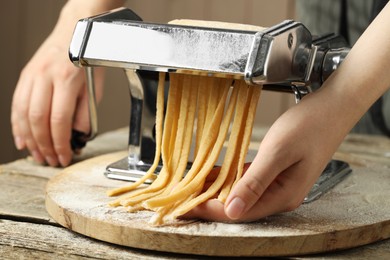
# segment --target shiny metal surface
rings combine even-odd
[[[90,128],[90,132],[88,136],[88,140],[91,140],[96,137],[96,136],[98,132],[98,126],[97,105],[95,93],[94,82],[94,77],[93,68],[91,67],[87,67],[85,68],[86,72],[87,81],[88,95],[88,104],[89,112]]]
[[[317,50],[315,54],[314,61],[311,74],[309,79],[311,91],[314,91],[321,87],[323,83],[341,64],[349,52],[350,48],[344,38],[333,33],[329,33],[324,35],[315,37],[313,43]]]
[[[341,64],[349,53],[349,49],[347,48],[340,48],[338,49],[332,49],[328,50],[324,56],[322,67],[322,77],[321,79],[323,83]]]
[[[312,188],[302,203],[309,203],[317,199],[339,183],[347,177],[352,173],[352,169],[350,168],[348,164],[342,161],[335,160],[331,160]]]
[[[131,109],[128,157],[107,166],[106,177],[124,180],[137,180],[150,168],[150,162],[142,159],[142,144],[144,140],[145,92],[146,86],[138,74],[142,71],[192,73],[221,77],[231,77],[245,79],[248,84],[264,86],[262,89],[294,93],[297,103],[305,95],[317,89],[323,82],[342,62],[349,50],[342,41],[332,35],[327,35],[314,40],[307,28],[300,23],[289,20],[259,32],[194,27],[140,22],[140,18],[129,9],[120,9],[116,11],[82,20],[77,23],[69,50],[69,57],[75,65],[88,67],[89,92],[93,94],[93,77],[91,67],[97,66],[116,67],[124,69],[128,78],[131,101]],[[311,202],[351,172],[349,166],[343,163],[337,165],[332,160],[304,202]],[[147,150],[151,150],[149,141]],[[153,141],[153,135],[148,138]]]
[[[171,25],[153,24],[135,21],[104,21],[82,20],[76,27],[74,38],[71,43],[70,54],[71,60],[78,66],[107,66],[142,70],[187,72],[191,71],[202,72],[208,75],[245,78],[248,83],[257,85],[264,84],[275,85],[282,84],[289,85],[293,82],[305,82],[309,77],[311,71],[310,60],[314,55],[311,40],[311,34],[302,24],[292,21],[287,21],[260,32],[228,30]]]
[[[77,66],[100,66],[117,67],[136,70],[165,71],[185,73],[194,72],[212,76],[244,78],[249,84],[262,85],[265,90],[269,90],[294,93],[297,100],[306,94],[313,91],[312,86],[316,89],[333,70],[340,63],[329,55],[334,52],[328,51],[332,46],[326,48],[325,44],[334,38],[324,38],[320,43],[322,47],[318,53],[317,46],[313,43],[311,34],[305,26],[295,21],[286,21],[259,32],[194,27],[163,24],[155,24],[125,19],[104,19],[104,15],[98,17],[79,21],[76,27],[69,51],[70,58]],[[348,49],[340,50],[344,57],[348,53]]]
[[[212,30],[201,28],[167,25],[151,24],[134,21],[119,22],[81,21],[74,32],[84,36],[75,36],[70,53],[73,61],[78,65],[101,66],[108,66],[134,69],[164,71],[189,70],[202,71],[208,73],[222,73],[243,76],[247,58],[250,51],[254,35],[254,32],[245,32],[222,30]],[[92,24],[87,32],[88,23]],[[84,38],[84,42],[80,42],[79,38]]]
[[[87,92],[89,116],[89,124],[90,126],[89,133],[85,133],[72,128],[71,144],[72,150],[76,151],[81,149],[85,146],[87,142],[95,138],[98,133],[98,125],[97,106],[94,83],[94,71],[93,67],[86,67],[85,70],[87,82]]]
[[[142,128],[142,120],[144,101],[144,91],[142,83],[136,71],[135,70],[125,69],[126,75],[129,82],[129,89],[131,102],[130,115],[130,119],[128,149],[128,161],[129,165],[136,167],[141,161],[141,150]]]
[[[127,181],[132,181],[134,182],[143,177],[148,170],[151,166],[151,164],[145,163],[141,161],[135,164],[133,163],[129,163],[128,156],[111,164],[106,167],[105,176],[108,178]],[[157,173],[162,169],[160,165],[156,170],[156,174],[153,174],[151,178],[146,180],[144,184],[151,184],[156,177],[157,177]]]
[[[277,88],[279,84],[291,84],[295,82],[306,82],[311,72],[311,61],[316,49],[312,45],[312,37],[309,31],[302,24],[292,21],[286,21],[268,29],[262,33],[257,33],[251,55],[247,65],[246,77],[246,81],[251,84],[260,85],[260,84],[273,85]],[[273,87],[269,85],[269,90]]]

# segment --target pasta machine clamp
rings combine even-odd
[[[195,73],[208,76],[240,78],[252,85],[262,85],[263,89],[282,92],[290,92],[294,94],[297,102],[305,95],[318,89],[326,79],[340,64],[348,53],[347,44],[338,36],[330,34],[315,38],[304,25],[298,22],[289,20],[260,31],[232,30],[168,24],[159,24],[142,22],[141,18],[129,9],[120,8],[110,12],[81,20],[77,23],[69,49],[70,58],[74,65],[86,68],[89,91],[91,132],[89,138],[96,136],[97,126],[96,108],[93,89],[93,67],[98,66],[123,68],[128,78],[131,100],[128,157],[107,166],[106,175],[111,178],[127,180],[136,180],[146,172],[149,167],[150,154],[154,154],[153,130],[154,122],[145,118],[145,114],[153,115],[155,111],[144,104],[153,96],[156,72]],[[345,162],[331,161],[306,201],[312,200],[349,174],[351,170]],[[84,143],[89,137],[84,137]]]

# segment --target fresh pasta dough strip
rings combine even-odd
[[[230,96],[229,91],[233,79],[214,78],[192,75],[182,75],[174,73],[170,75],[170,85],[166,116],[164,121],[163,114],[164,103],[159,103],[159,99],[163,98],[164,77],[160,74],[158,94],[156,124],[156,154],[154,162],[161,156],[163,161],[162,170],[154,182],[148,187],[135,190],[120,197],[110,204],[114,206],[122,205],[132,212],[144,209],[150,209],[156,211],[155,215],[151,220],[152,224],[159,225],[172,220],[184,214],[206,200],[217,195],[224,202],[232,186],[241,176],[250,139],[255,112],[261,89],[260,87],[247,86],[243,80],[236,80]],[[208,175],[213,168],[228,134],[233,115],[234,116],[226,154],[219,174],[212,184],[204,192],[203,187]],[[197,114],[196,139],[193,163],[187,174],[183,177],[188,162],[195,118]],[[136,188],[145,181],[142,179],[117,191],[126,192]]]
[[[143,183],[153,175],[159,163],[161,154],[162,130],[163,121],[164,113],[164,91],[165,77],[165,73],[159,72],[159,77],[157,93],[156,110],[156,148],[155,157],[153,163],[151,167],[144,176],[137,181],[129,185],[108,191],[107,194],[109,196],[113,196],[127,192],[132,190],[136,188]]]
[[[225,201],[236,178],[238,170],[240,172],[239,165],[241,152],[243,149],[243,140],[245,128],[245,121],[247,120],[251,97],[253,90],[252,86],[246,86],[248,91],[246,96],[241,102],[243,110],[242,121],[238,123],[240,127],[236,142],[238,142],[242,145],[234,149],[234,161],[228,175],[218,196],[218,198],[221,202],[225,202]],[[246,85],[244,81],[242,81],[241,84]],[[234,121],[234,126],[236,123]],[[245,152],[244,158],[246,154]],[[230,146],[230,139],[229,144]]]
[[[171,222],[175,220],[172,216],[172,212],[178,207],[183,204],[185,204],[200,194],[204,185],[204,182],[200,184],[195,192],[185,199],[176,202],[172,205],[171,205],[164,207],[159,208],[156,212],[156,216],[151,219],[150,223],[156,226],[163,224],[161,223]]]
[[[183,90],[183,98],[185,95],[187,101],[184,101],[180,110],[181,116],[180,114],[179,120],[180,122],[182,115],[184,120],[177,125],[182,126],[186,126],[179,129],[178,130],[183,137],[177,137],[182,139],[182,142],[175,144],[175,152],[173,160],[175,163],[172,167],[174,174],[172,178],[168,184],[163,194],[169,193],[172,188],[182,179],[186,169],[188,162],[191,147],[192,135],[195,118],[197,95],[197,90],[198,84],[197,77],[191,76],[184,76],[184,83],[185,87]]]
[[[177,174],[177,168],[180,160],[184,160],[183,159],[181,154],[183,150],[183,145],[186,138],[188,138],[186,130],[188,128],[182,127],[188,123],[188,114],[190,99],[191,90],[190,86],[191,82],[191,76],[186,75],[182,75],[183,79],[183,85],[181,89],[182,93],[180,106],[177,113],[178,115],[176,136],[174,146],[173,153],[171,154],[171,158],[168,163],[168,168],[172,175]],[[184,159],[188,161],[187,158]],[[175,75],[171,75],[172,77]]]
[[[220,85],[218,83],[220,79],[209,77],[211,78],[207,78],[207,84],[208,88],[210,88],[207,106],[206,107],[206,111],[205,126],[208,126],[213,118],[215,112],[221,99],[215,98],[218,97],[219,89]],[[220,126],[214,125],[218,128]]]
[[[214,142],[217,137],[219,133],[220,125],[223,115],[226,98],[228,94],[228,90],[226,87],[224,96],[220,99],[216,110],[208,126],[205,130],[207,133],[202,143],[200,148],[200,152],[195,159],[189,171],[184,178],[175,188],[179,188],[183,186],[193,179],[203,165],[213,146],[214,146]],[[230,101],[230,109],[234,109],[233,103],[234,97]]]
[[[196,158],[201,144],[205,142],[203,140],[205,137],[205,135],[208,135],[208,129],[212,123],[214,127],[219,128],[220,122],[215,122],[215,113],[224,113],[219,108],[221,103],[221,99],[215,98],[219,91],[218,89],[219,85],[217,83],[220,79],[209,77],[200,77],[201,83],[202,85],[199,86],[198,99],[199,100],[198,107],[198,117],[196,133],[196,140],[194,154],[194,158]]]
[[[198,153],[201,139],[202,137],[205,123],[207,110],[207,104],[209,96],[209,90],[212,88],[208,88],[207,81],[208,77],[200,77],[199,81],[198,92],[198,105],[196,129],[196,137],[194,153],[194,157],[196,157]]]
[[[153,192],[151,191],[145,193],[145,192],[136,196],[132,196],[132,197],[126,199],[122,198],[119,203],[121,203],[119,204],[126,207],[131,206],[141,206],[141,204],[143,201],[160,194],[163,192],[163,189],[158,190]]]
[[[111,206],[117,206],[121,205],[120,201],[129,199],[144,193],[150,192],[154,192],[158,190],[163,188],[168,181],[170,175],[168,170],[166,166],[170,160],[169,154],[170,149],[169,148],[170,143],[171,132],[174,131],[171,121],[176,121],[177,104],[177,100],[181,98],[181,93],[179,93],[181,83],[180,79],[180,75],[175,76],[171,76],[171,80],[168,98],[167,109],[164,125],[164,131],[162,135],[162,153],[163,167],[160,172],[158,176],[149,187],[140,190],[136,190],[130,193],[131,194],[126,194],[113,201],[108,204]]]
[[[225,202],[229,193],[231,189],[235,184],[242,176],[245,162],[245,158],[249,148],[250,140],[252,133],[253,126],[258,102],[260,98],[261,90],[262,88],[258,86],[249,86],[250,90],[248,93],[246,112],[247,116],[245,123],[241,125],[244,130],[241,142],[242,144],[236,155],[237,159],[238,159],[237,172],[233,179],[229,179],[225,184],[218,197],[219,201]]]
[[[109,205],[114,207],[122,205],[121,202],[126,201],[141,195],[149,193],[153,193],[160,190],[161,189],[165,186],[168,181],[169,174],[167,172],[166,167],[163,167],[160,171],[160,172],[158,176],[153,182],[151,185],[145,188],[141,188],[136,190],[131,191],[128,193],[124,194],[115,200],[109,202]]]
[[[131,213],[139,211],[144,209],[141,205],[138,205],[134,206],[130,206],[126,207],[127,212]]]
[[[202,151],[195,159],[193,163],[191,168],[185,177],[175,188],[177,189],[183,186],[192,180],[199,170],[200,170],[209,154],[209,152],[214,144],[214,141],[218,134],[219,130],[219,126],[222,119],[222,116],[224,109],[225,100],[227,96],[228,92],[228,88],[225,88],[225,93],[223,97],[220,101],[215,112],[212,121],[211,119],[207,131],[207,138],[202,142],[201,151]],[[209,112],[213,112],[211,109]]]
[[[228,176],[227,176],[223,185],[218,195],[218,200],[224,203],[226,201],[227,195],[228,195],[233,184],[237,175],[239,160],[238,156],[239,152],[237,151],[236,150],[234,157],[232,165],[230,169],[229,170]]]
[[[158,226],[164,224],[162,223],[166,223],[166,216],[169,215],[170,212],[172,212],[174,208],[178,205],[182,203],[184,203],[194,196],[194,194],[192,194],[189,198],[178,201],[171,205],[165,206],[167,207],[162,207],[158,208],[155,212],[155,215],[150,219],[149,223],[155,226]]]
[[[167,184],[163,191],[155,195],[156,196],[162,194],[168,194],[177,183],[182,179],[185,172],[189,157],[190,150],[192,138],[192,131],[194,123],[195,118],[197,95],[197,90],[198,84],[197,77],[186,75],[185,74],[183,83],[184,85],[182,97],[182,103],[180,110],[179,121],[178,126],[182,126],[184,125],[187,127],[181,127],[178,131],[177,139],[180,139],[180,142],[175,143],[175,152],[173,156],[174,158],[168,163],[172,164],[172,170],[173,174],[170,180]],[[153,196],[146,196],[141,199],[137,198],[131,200],[131,202],[140,202]],[[148,206],[143,204],[143,207],[148,208]]]
[[[242,147],[240,152],[238,170],[236,178],[235,183],[242,177],[245,161],[245,157],[248,151],[248,149],[250,144],[250,140],[252,133],[253,126],[255,118],[255,114],[257,109],[258,102],[260,98],[262,87],[258,86],[251,86],[252,90],[249,108],[248,109],[248,114],[245,126],[244,136],[243,138]]]
[[[194,199],[185,204],[183,204],[172,213],[173,217],[176,217],[184,214],[196,206],[200,204],[215,195],[222,186],[223,186],[232,166],[235,157],[235,153],[239,142],[241,127],[243,120],[245,112],[247,93],[247,87],[245,83],[241,82],[238,86],[239,90],[238,97],[236,104],[236,110],[233,122],[232,129],[230,136],[228,145],[223,164],[217,178],[211,186],[203,193]],[[224,127],[228,128],[229,124]],[[227,129],[223,129],[223,131],[227,131]]]
[[[194,121],[196,105],[197,85],[192,84],[194,80],[192,76],[184,76],[184,87],[180,88],[183,92],[181,96],[182,100],[179,113],[178,120],[179,121],[178,125],[189,125],[189,128],[182,128],[178,129],[178,133],[176,138],[175,147],[176,147],[175,152],[168,161],[168,167],[173,174],[167,174],[159,173],[164,175],[164,178],[159,177],[154,181],[157,182],[163,181],[160,185],[142,190],[133,193],[128,196],[119,199],[119,203],[123,206],[132,206],[154,196],[161,194],[162,191],[172,186],[182,178],[188,161],[189,153],[191,142],[191,136],[192,128]],[[196,104],[188,106],[191,102]],[[172,103],[176,106],[178,103]],[[168,179],[169,178],[174,178],[174,180]]]
[[[188,93],[188,101],[185,105],[186,115],[186,120],[182,128],[183,134],[184,132],[183,142],[180,149],[178,146],[177,150],[180,150],[179,156],[178,155],[179,161],[175,168],[175,173],[172,179],[168,185],[165,193],[170,191],[183,177],[186,170],[189,159],[190,152],[195,118],[198,91],[199,81],[197,76],[186,76],[188,79],[187,83],[188,85],[184,87]]]
[[[165,120],[170,123],[163,126],[167,125],[168,127],[167,131],[170,136],[169,140],[171,140],[167,144],[168,150],[166,154],[167,158],[166,163],[170,164],[169,163],[172,158],[174,151],[176,139],[177,130],[178,126],[179,111],[180,109],[183,85],[183,80],[184,75],[173,73],[169,74],[171,80],[173,84],[170,85],[170,89],[174,85],[172,96],[171,100],[171,109],[170,114],[167,113],[167,117]],[[164,128],[164,132],[166,131]],[[168,100],[169,103],[169,97]]]
[[[165,207],[161,207],[156,210],[156,214],[153,216],[149,222],[150,223],[155,226],[159,226],[168,221],[172,221],[173,219],[172,218],[168,219],[167,220],[167,215],[169,218],[170,213],[179,205],[185,203],[198,195],[202,190],[203,184],[200,184],[197,191],[190,195],[188,198],[177,201],[173,204]]]
[[[221,150],[227,134],[229,126],[233,113],[233,109],[228,110],[222,122],[218,136],[214,146],[210,154],[202,168],[200,170],[188,184],[183,187],[178,188],[174,190],[171,194],[157,198],[153,198],[146,201],[146,205],[150,208],[155,208],[164,206],[169,205],[180,199],[187,197],[196,190],[199,184],[205,179],[217,160]],[[181,183],[177,184],[180,185]]]

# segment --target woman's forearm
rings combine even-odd
[[[341,66],[327,82],[325,82],[324,87],[328,87],[339,88],[334,90],[344,98],[353,101],[354,109],[360,116],[390,87],[390,4],[387,4],[383,10],[378,16],[370,25],[356,43]]]
[[[316,93],[306,100],[301,101],[306,104],[308,109],[314,109],[318,110],[318,116],[323,116],[327,121],[332,122],[332,128],[336,130],[330,134],[338,137],[333,140],[340,143],[344,137],[353,127],[376,100],[385,93],[390,86],[390,5],[388,4],[362,35],[353,47],[341,66],[336,70]]]

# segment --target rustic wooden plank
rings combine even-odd
[[[20,218],[29,219],[27,218],[35,219],[36,222],[53,222],[46,211],[45,206],[45,187],[48,179],[32,176],[21,175],[14,173],[0,172],[0,218]]]
[[[36,165],[25,159],[8,164],[0,166],[0,258],[9,259],[37,258],[42,259],[84,259],[88,258],[97,259],[131,258],[144,259],[192,259],[192,257],[173,254],[162,254],[155,252],[120,247],[88,238],[69,231],[63,228],[55,226],[46,212],[44,204],[44,191],[47,180],[62,169]],[[390,143],[389,139],[378,137],[370,138],[369,142],[363,137],[351,134],[339,149],[339,157],[344,157],[350,161],[356,160],[357,164],[363,162],[365,166],[373,162],[377,163],[381,162],[383,166],[388,168],[389,162]],[[390,239],[380,242],[351,250],[347,250],[335,253],[296,258],[295,259],[390,259]],[[125,150],[127,146],[127,139],[128,129],[124,128],[100,136],[95,140],[89,143],[82,155],[78,157],[76,161],[119,150]],[[371,147],[368,149],[361,149],[362,145]]]
[[[148,251],[122,247],[91,239],[74,233],[63,228],[47,225],[0,220],[0,254],[3,259],[105,259],[199,259],[199,257]],[[332,253],[301,257],[287,258],[285,259],[386,259],[390,259],[390,241],[387,240],[358,248]]]
[[[390,139],[384,136],[355,134],[349,134],[345,139],[338,149],[338,152],[344,154],[348,154],[357,159],[367,164],[371,162],[379,163],[385,167],[390,168]]]
[[[328,252],[372,243],[390,237],[389,202],[389,171],[381,166],[373,164],[368,167],[355,167],[352,175],[314,203],[303,205],[293,212],[270,217],[265,220],[252,223],[240,223],[234,224],[202,222],[188,223],[178,223],[174,226],[152,227],[147,222],[152,216],[151,212],[142,211],[131,214],[122,209],[113,209],[106,206],[111,199],[104,194],[107,190],[124,185],[118,181],[108,180],[101,174],[108,163],[123,157],[123,152],[100,156],[87,160],[68,168],[49,181],[46,191],[47,192],[46,207],[51,216],[60,224],[72,230],[104,241],[127,246],[172,252],[221,256],[266,256],[299,255],[317,252]]]
[[[151,252],[126,248],[94,240],[74,233],[63,228],[47,225],[0,220],[0,255],[2,259],[192,259],[188,257],[157,252]]]
[[[0,220],[0,254],[3,259],[24,259],[22,258],[34,259],[131,259],[135,258],[140,259],[199,259],[199,257],[176,254],[172,254],[134,249],[126,248],[95,240],[82,236],[62,228],[52,226],[17,222],[5,220]],[[348,250],[332,253],[301,257],[287,258],[285,259],[371,259],[390,259],[390,241],[387,240],[355,249]]]

